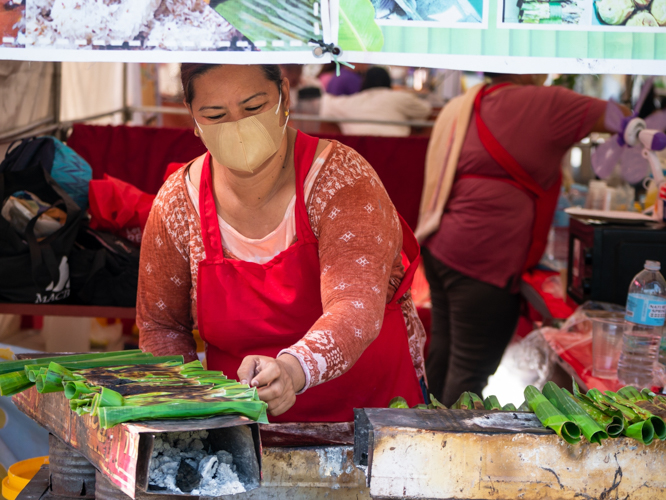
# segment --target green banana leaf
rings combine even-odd
[[[266,42],[265,46],[261,46],[261,50],[271,51],[289,49],[290,41],[301,41],[306,47],[310,39],[322,39],[322,32],[316,33],[314,27],[317,23],[322,30],[321,19],[314,15],[314,0],[212,0],[209,5],[228,22],[255,45],[259,42]],[[273,47],[273,41],[280,41],[285,42],[285,47]]]
[[[233,414],[240,414],[260,423],[268,423],[266,412],[267,404],[261,401],[229,401],[231,402],[208,403],[176,402],[146,406],[138,406],[129,407],[125,406],[99,407],[98,411],[99,423],[102,428],[109,428],[120,423],[132,421],[163,419],[204,418],[216,415]]]
[[[652,424],[650,420],[636,422],[625,429],[624,434],[628,437],[635,439],[643,444],[647,445],[651,444],[654,438],[654,429]]]
[[[141,355],[150,356],[153,354],[145,353],[137,349],[138,350],[116,351],[101,353],[90,353],[74,355],[46,357],[28,359],[13,361],[8,361],[0,363],[0,374],[4,374],[19,371],[23,371],[26,366],[33,365],[48,366],[51,361],[60,363],[66,361],[81,361],[89,359],[97,359],[101,357],[112,357],[121,356],[125,357]]]
[[[340,0],[339,5],[339,28],[338,45],[344,51],[380,51],[384,44],[384,39],[382,31],[375,21],[375,10],[370,0]]]
[[[527,400],[526,400],[518,407],[518,411],[525,412],[532,412]]]
[[[502,410],[502,407],[499,402],[497,397],[493,395],[486,397],[484,401],[484,406],[486,410]]]
[[[30,381],[26,373],[23,370],[19,371],[11,372],[0,375],[0,396],[11,396],[21,392],[33,386],[35,384]]]
[[[625,399],[634,402],[642,400],[647,400],[647,397],[645,396],[634,387],[632,386],[625,386],[617,391],[618,394]]]
[[[626,406],[619,403],[608,396],[593,388],[587,392],[587,396],[595,402],[599,408],[604,409],[605,407],[605,412],[611,414],[615,414],[619,413],[628,423],[639,423],[642,419],[634,411]]]
[[[413,406],[412,405],[412,409],[416,409],[425,410],[430,409],[429,406],[430,405],[422,404],[418,404]]]
[[[578,425],[586,439],[591,443],[601,444],[601,441],[608,438],[607,432],[593,419],[578,404],[553,382],[546,383],[542,392],[545,397],[561,412],[569,419]]]
[[[483,400],[476,394],[472,392],[469,392],[470,397],[473,405],[472,409],[479,410],[484,410],[485,408]]]
[[[654,414],[644,407],[633,403],[623,398],[617,393],[610,391],[606,391],[606,395],[619,403],[632,409],[641,419],[650,421],[653,427],[655,435],[661,440],[666,439],[666,424],[660,416]]]
[[[429,408],[430,406],[431,408],[432,409],[446,409],[448,408],[439,401],[431,394],[429,394],[430,402]]]
[[[409,409],[409,405],[405,399],[399,396],[394,398],[389,402],[389,408],[398,409]]]
[[[583,395],[579,394],[577,398],[565,389],[562,389],[564,392],[578,403],[580,407],[604,429],[610,437],[616,437],[622,434],[624,427],[624,421],[621,417],[608,415],[595,406],[593,402],[592,402]]]
[[[502,411],[517,411],[517,409],[513,403],[508,403],[502,407]]]
[[[451,407],[451,409],[474,409],[474,404],[472,400],[471,396],[469,392],[463,392],[455,403]]]
[[[535,387],[530,385],[526,387],[524,394],[529,407],[536,415],[544,426],[553,430],[563,439],[570,444],[575,444],[579,442],[581,433],[580,429],[577,424],[573,422],[562,413]]]

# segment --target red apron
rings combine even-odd
[[[297,242],[265,264],[234,260],[224,258],[211,178],[210,153],[206,157],[202,174],[199,200],[201,228],[206,257],[199,265],[197,291],[199,332],[206,343],[206,356],[209,369],[220,370],[235,379],[241,362],[248,355],[253,354],[276,357],[279,352],[301,340],[323,313],[320,289],[320,265],[317,240],[312,231],[306,210],[303,189],[305,179],[315,157],[318,140],[299,132],[295,143],[296,203],[295,209]],[[353,408],[386,407],[393,397],[403,395],[411,406],[424,401],[409,350],[406,327],[398,300],[409,290],[419,260],[419,247],[409,227],[401,219],[403,231],[403,250],[411,263],[399,288],[385,310],[383,324],[379,335],[364,352],[352,368],[337,378],[309,389],[297,398],[295,405],[283,415],[269,418],[273,422],[330,422],[353,421]]]
[[[480,141],[492,158],[510,175],[511,179],[495,177],[474,175],[461,175],[460,178],[473,177],[483,177],[508,183],[527,193],[534,202],[534,216],[532,228],[531,241],[523,271],[528,271],[538,264],[547,246],[548,236],[560,194],[561,180],[561,173],[553,186],[545,190],[527,173],[511,155],[497,140],[483,121],[480,114],[481,102],[484,96],[510,84],[506,83],[490,87],[486,86],[477,94],[474,107],[474,114]]]

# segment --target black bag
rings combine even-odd
[[[33,137],[24,139],[15,147],[16,141],[10,145],[4,159],[0,164],[0,173],[15,172],[19,172],[37,163],[41,163],[43,167],[50,173],[55,157],[55,145],[52,137],[46,136],[42,137]]]
[[[9,167],[3,162],[3,171],[0,171],[0,207],[16,191],[28,191],[33,193],[45,202],[58,207],[65,211],[67,215],[65,225],[39,242],[35,236],[34,228],[39,216],[34,217],[28,224],[23,235],[12,228],[9,221],[0,215],[0,301],[41,304],[62,302],[70,297],[69,265],[68,259],[84,214],[73,200],[53,179],[45,169],[45,163],[48,159],[47,151],[39,149],[36,153],[29,155],[30,160],[18,170]],[[19,159],[26,158],[21,155]]]
[[[90,305],[125,307],[135,307],[137,294],[140,250],[127,240],[107,232],[93,230],[86,226],[82,226],[71,254],[70,271],[74,302]]]

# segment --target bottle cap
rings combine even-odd
[[[655,261],[647,260],[645,263],[644,268],[653,271],[658,271],[661,269],[661,265],[659,261]]]

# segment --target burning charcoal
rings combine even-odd
[[[188,464],[186,460],[181,460],[176,477],[176,485],[182,492],[189,493],[194,489],[199,487],[201,480],[201,476],[198,471],[189,464]]]

